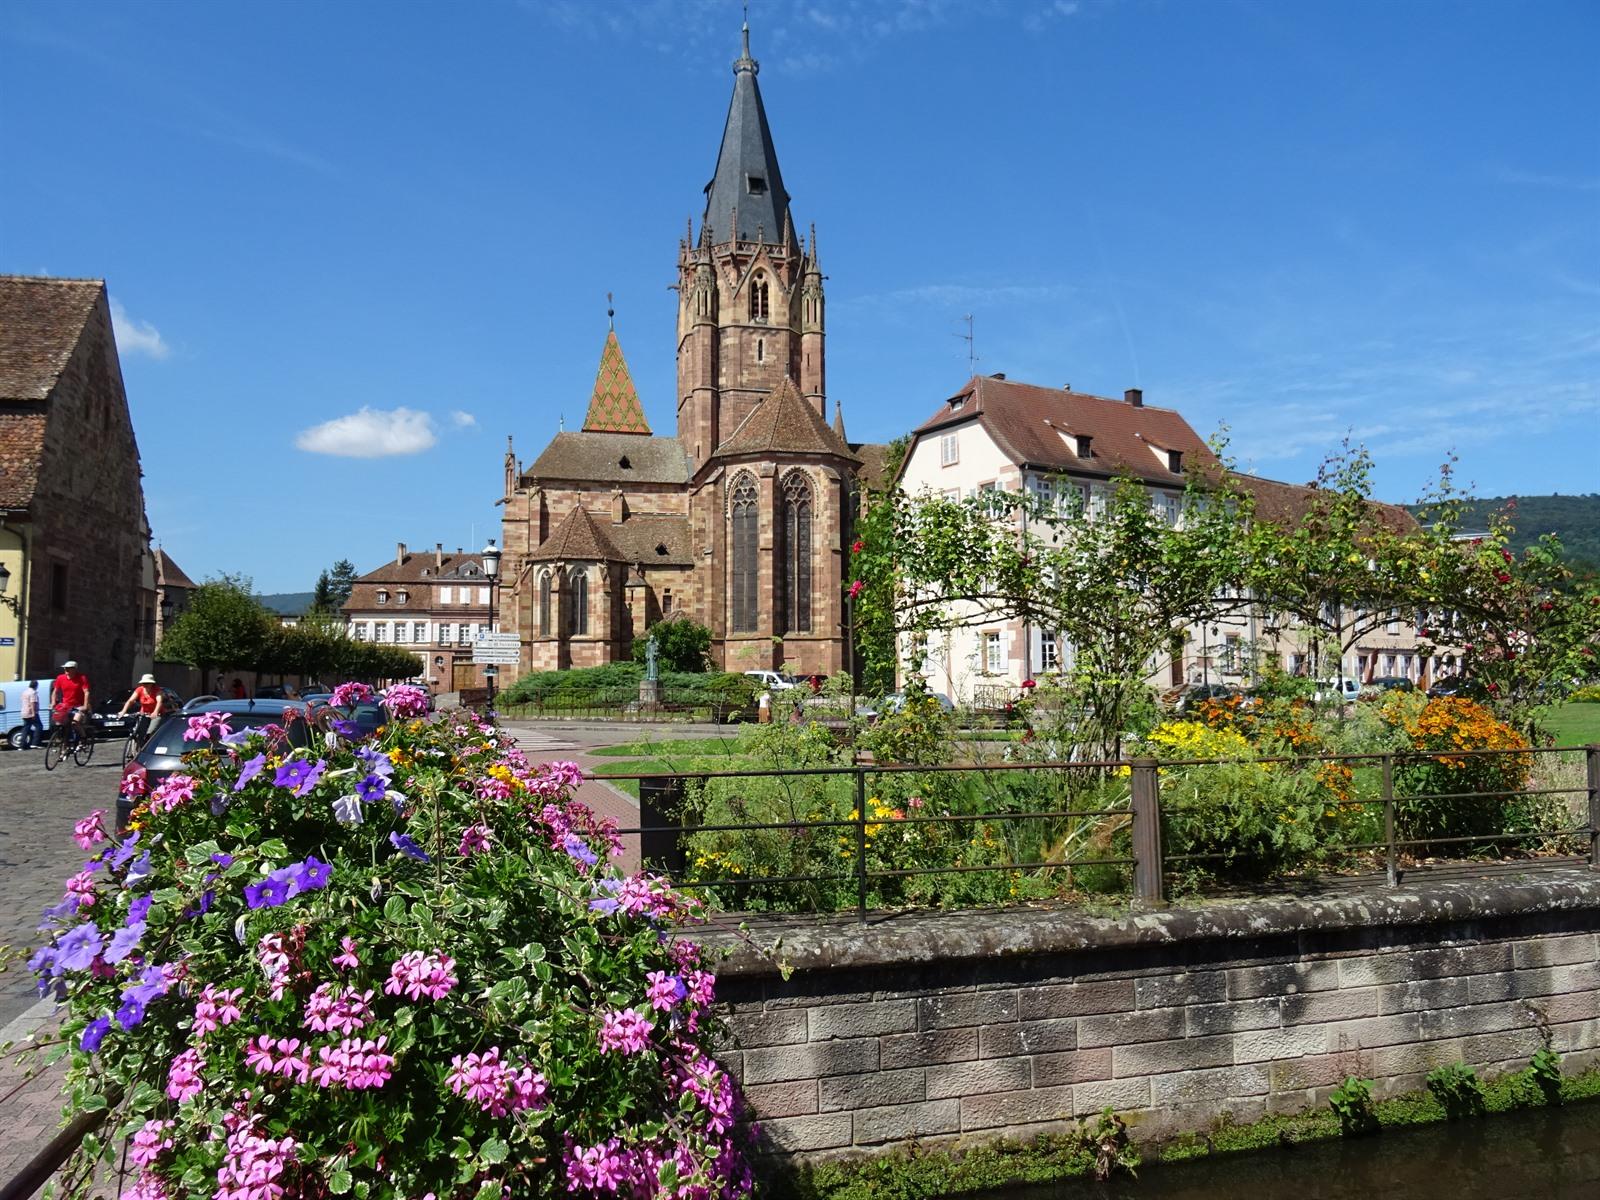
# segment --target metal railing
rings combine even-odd
[[[591,775],[608,784],[634,780],[639,787],[640,825],[617,831],[625,837],[638,837],[641,861],[669,873],[681,889],[746,893],[748,889],[800,884],[850,884],[858,919],[865,920],[876,883],[900,879],[956,873],[1071,872],[1088,866],[1126,869],[1129,899],[1144,906],[1166,903],[1169,879],[1182,868],[1223,859],[1240,863],[1230,852],[1169,851],[1171,818],[1185,807],[1162,797],[1162,774],[1168,771],[1233,763],[1280,764],[1304,771],[1329,762],[1371,772],[1377,794],[1340,799],[1339,806],[1380,809],[1382,837],[1359,842],[1322,841],[1315,870],[1343,863],[1337,874],[1349,875],[1356,865],[1372,869],[1374,886],[1398,886],[1405,870],[1438,849],[1466,848],[1465,862],[1486,862],[1486,849],[1532,844],[1580,846],[1582,853],[1556,861],[1600,867],[1600,745],[1502,750],[1416,751],[1344,755],[1276,756],[1237,760],[1137,758],[1083,762],[996,763],[921,765],[860,763],[821,767]],[[890,822],[867,811],[869,781],[898,775],[1058,773],[1127,778],[1127,802],[1096,807],[1045,808],[895,816],[893,826],[903,828],[1051,821],[1100,821],[1113,830],[1127,829],[1127,853],[927,866],[873,866],[869,861],[869,832]],[[827,829],[841,830],[850,850],[848,872],[705,877],[685,869],[693,839],[715,833],[808,835]],[[846,781],[853,804],[847,817],[705,824],[685,820],[686,789],[763,779]],[[1435,792],[1408,791],[1396,784],[1396,768],[1477,758],[1582,755],[1584,782],[1570,786]],[[1414,812],[1416,805],[1498,804],[1539,797],[1581,798],[1582,821],[1553,828],[1407,836],[1400,811]]]

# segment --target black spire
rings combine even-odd
[[[706,187],[705,223],[711,230],[714,245],[738,238],[753,241],[761,229],[780,239],[788,213],[789,196],[784,189],[775,151],[756,80],[760,65],[750,56],[748,23],[742,29],[742,54],[734,63],[735,84],[714,178]],[[737,230],[733,228],[736,212]]]

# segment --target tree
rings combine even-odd
[[[311,610],[319,613],[332,614],[337,613],[349,598],[357,575],[354,565],[347,559],[339,559],[331,568],[320,572],[314,589]]]
[[[865,489],[858,493],[859,508],[848,560],[850,597],[848,602],[856,662],[863,689],[871,695],[893,691],[898,668],[897,627],[895,616],[895,556],[897,548],[894,536],[899,507],[908,500],[895,483],[910,440],[904,435],[888,444],[883,471],[883,490]]]
[[[165,661],[182,662],[208,672],[226,666],[255,668],[262,662],[278,628],[275,618],[252,596],[250,579],[237,575],[223,575],[206,581],[194,591],[188,607],[165,632],[157,657]]]
[[[701,673],[709,669],[711,634],[707,627],[682,616],[672,616],[656,623],[643,638],[636,638],[633,643],[632,656],[635,662],[645,663],[649,638],[654,635],[657,643],[658,659],[660,670],[696,673]]]

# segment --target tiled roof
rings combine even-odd
[[[37,486],[45,439],[47,416],[41,412],[7,412],[0,408],[0,508],[27,508],[31,503]]]
[[[678,438],[599,432],[563,432],[557,434],[524,474],[538,481],[575,481],[585,483],[653,483],[686,484],[690,473],[689,460]]]
[[[615,332],[611,330],[605,342],[589,407],[583,427],[584,432],[616,433],[648,436],[651,432]]]
[[[1274,524],[1292,524],[1303,520],[1315,503],[1320,490],[1310,485],[1296,485],[1231,471],[1230,477],[1255,498],[1255,519]],[[1402,506],[1373,501],[1370,506],[1377,518],[1395,532],[1408,532],[1419,527],[1415,517]]]
[[[855,458],[848,445],[827,424],[811,404],[801,396],[792,379],[785,377],[746,417],[715,453],[719,456],[766,452],[815,453],[850,459]]]
[[[48,418],[42,407],[76,348],[94,308],[105,290],[103,281],[0,275],[0,508],[26,508],[32,503],[38,483]]]
[[[158,578],[163,586],[193,589],[197,586],[176,563],[163,548],[158,547],[156,553]]]
[[[693,566],[690,520],[685,516],[650,514],[630,514],[623,523],[604,525],[604,533],[617,549],[621,559],[631,564],[640,562],[645,566]]]
[[[880,491],[886,483],[885,477],[889,448],[887,444],[860,443],[851,445],[852,453],[862,462],[857,472],[857,479],[863,487]]]
[[[550,535],[529,557],[534,560],[586,561],[621,561],[625,557],[581,504],[570,511],[557,525]]]
[[[413,582],[417,581],[444,582],[466,579],[481,583],[486,582],[482,573],[481,556],[464,552],[458,548],[455,552],[437,551],[433,549],[408,551],[397,560],[392,558],[383,565],[358,577],[358,582],[371,583]]]
[[[1183,483],[1183,473],[1170,470],[1165,451],[1181,451],[1181,467],[1215,465],[1215,454],[1176,410],[976,375],[966,386],[914,432],[916,437],[975,419],[1013,461],[1035,467],[1111,476],[1124,472],[1147,481],[1175,485]],[[1084,458],[1077,454],[1076,437],[1089,436],[1092,457]]]
[[[46,399],[74,350],[93,309],[106,288],[103,281],[0,275],[0,400],[41,400]]]

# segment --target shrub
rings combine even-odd
[[[1429,1072],[1425,1080],[1427,1089],[1444,1110],[1447,1118],[1452,1121],[1485,1114],[1486,1102],[1482,1083],[1471,1066],[1459,1063],[1452,1063]]]
[[[1347,1138],[1375,1132],[1379,1126],[1373,1103],[1371,1082],[1351,1076],[1329,1096],[1329,1105],[1339,1122],[1341,1134]]]
[[[419,721],[416,689],[390,689],[394,719],[374,744],[318,738],[315,751],[293,748],[277,728],[225,736],[218,752],[198,752],[134,808],[134,830],[120,843],[92,817],[77,826],[78,843],[96,856],[48,916],[55,931],[30,964],[68,1005],[61,1030],[73,1056],[66,1082],[72,1111],[111,1107],[115,1138],[85,1142],[69,1172],[69,1195],[87,1192],[96,1158],[110,1162],[126,1137],[138,1177],[126,1200],[349,1195],[377,1200],[417,1197],[591,1196],[636,1190],[674,1195],[743,1195],[752,1187],[740,1139],[729,1132],[740,1108],[735,1085],[709,1056],[713,978],[697,947],[675,933],[695,905],[655,877],[622,877],[604,864],[620,847],[614,828],[569,798],[579,773],[570,763],[533,766],[492,727],[464,714]]]
[[[1533,1055],[1527,1073],[1530,1080],[1542,1096],[1546,1104],[1556,1106],[1561,1104],[1562,1076],[1560,1056],[1549,1045],[1545,1045]]]
[[[646,636],[634,639],[632,650],[633,661],[641,665],[647,663],[647,646],[652,635],[657,641],[659,670],[687,673],[702,673],[709,669],[710,663],[711,632],[707,627],[685,617],[675,616],[658,622],[648,630]]]
[[[1600,684],[1590,684],[1575,688],[1569,694],[1567,698],[1570,702],[1583,703],[1600,703]]]

